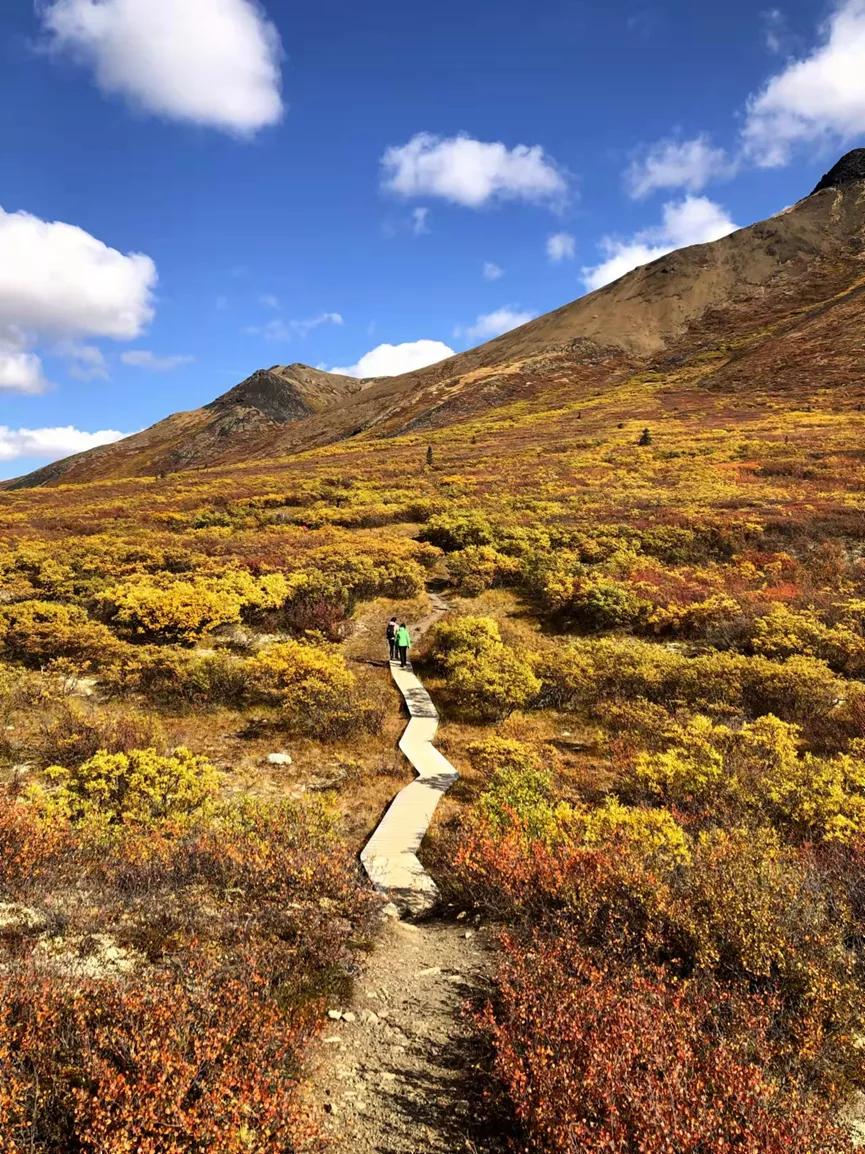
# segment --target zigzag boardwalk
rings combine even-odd
[[[486,991],[492,962],[485,931],[453,916],[430,916],[439,894],[416,855],[439,800],[459,775],[432,744],[439,723],[435,707],[415,674],[392,663],[391,672],[408,706],[410,719],[399,745],[419,777],[397,795],[363,851],[362,861],[374,884],[392,900],[391,912],[428,915],[420,923],[387,918],[363,976],[357,981],[351,1008],[335,1007],[327,1028],[311,1083],[334,1154],[467,1154],[498,1149],[483,1127],[483,1066],[462,1011],[465,1001]],[[412,631],[419,637],[448,607],[432,593],[433,612]]]
[[[406,703],[410,719],[398,746],[418,775],[417,779],[404,788],[395,798],[361,854],[362,863],[375,888],[387,893],[400,911],[417,915],[430,912],[437,902],[438,891],[433,880],[420,863],[417,855],[439,801],[459,776],[455,768],[433,745],[438,726],[438,714],[428,693],[410,667],[403,670],[396,661],[390,661],[391,674]],[[434,613],[415,629],[419,637],[448,607],[438,595],[431,594]]]

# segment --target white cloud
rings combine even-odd
[[[93,71],[98,87],[108,93],[119,93],[136,106],[160,116],[247,135],[282,119],[280,60],[282,51],[277,30],[255,0],[37,0],[37,7],[51,48],[71,55]]]
[[[455,336],[476,340],[484,340],[493,338],[520,326],[534,319],[537,314],[532,312],[523,311],[506,306],[492,312],[478,316],[475,322],[467,326],[458,326],[455,330]]]
[[[732,167],[724,150],[714,146],[704,133],[694,138],[686,140],[667,139],[658,141],[633,160],[625,175],[627,188],[632,198],[641,199],[655,191],[681,188],[693,193],[701,191],[711,180],[731,174]]]
[[[258,301],[265,307],[275,310],[278,310],[281,306],[279,298],[273,294],[261,294]]]
[[[382,158],[383,184],[387,190],[406,197],[435,196],[460,205],[477,208],[496,200],[517,200],[553,204],[563,201],[568,183],[562,172],[539,145],[531,146],[519,145],[510,149],[502,142],[483,142],[464,135],[446,138],[423,132],[416,134],[406,145],[389,147]]]
[[[609,237],[602,239],[601,246],[607,258],[596,266],[583,268],[583,279],[587,289],[594,290],[616,280],[635,268],[651,262],[678,248],[717,240],[736,230],[737,226],[722,207],[707,198],[689,196],[680,201],[664,204],[662,224],[639,232],[634,237],[624,240]]]
[[[415,236],[426,235],[429,231],[429,225],[428,220],[430,211],[428,207],[416,207],[412,213],[412,229]]]
[[[244,330],[247,335],[258,336],[270,341],[289,341],[297,337],[306,337],[313,330],[323,325],[330,324],[341,326],[344,322],[342,315],[336,312],[325,312],[311,318],[298,320],[286,320],[279,318],[272,320],[261,326],[249,326]]]
[[[775,7],[762,12],[761,17],[764,27],[766,46],[772,54],[781,54],[785,52],[790,40],[790,35],[786,15],[781,9]]]
[[[795,147],[811,144],[847,143],[865,131],[865,0],[841,0],[821,32],[821,42],[804,58],[790,62],[749,100],[743,136],[745,153],[761,167],[777,167],[789,162]]]
[[[575,239],[570,233],[560,232],[549,236],[546,243],[546,251],[549,260],[555,263],[573,259],[575,255]]]
[[[0,341],[0,390],[9,390],[29,394],[42,393],[48,385],[43,375],[41,359],[37,355],[20,350],[9,344]]]
[[[484,279],[491,282],[501,279],[505,274],[504,269],[494,262],[490,261],[485,261],[482,267],[482,274]]]
[[[193,356],[180,354],[161,356],[145,349],[136,349],[123,352],[120,358],[125,365],[144,369],[155,372],[167,372],[192,363],[196,360]]]
[[[378,346],[367,353],[353,366],[332,368],[331,372],[338,374],[359,378],[395,376],[431,365],[454,355],[454,350],[443,342],[437,340],[421,339],[396,345],[385,343]]]
[[[107,376],[104,357],[96,347],[79,343],[79,338],[98,337],[127,340],[138,336],[152,319],[157,272],[152,259],[140,253],[125,254],[110,247],[77,226],[61,222],[47,222],[25,212],[7,212],[0,207],[0,387],[33,393],[45,388],[40,359],[33,350],[41,341],[51,341],[59,354],[72,361],[71,374],[88,379]]]
[[[60,222],[47,222],[25,212],[7,213],[0,207],[0,330],[14,328],[22,332],[68,336],[102,336],[122,340],[136,338],[153,317],[153,292],[157,279],[156,268],[150,257],[137,253],[122,254],[78,227]]]
[[[98,347],[91,345],[72,342],[66,342],[59,347],[58,353],[69,361],[68,372],[75,378],[82,381],[99,380],[109,380],[108,366],[104,355]]]
[[[71,426],[33,429],[21,428],[16,430],[0,424],[0,461],[9,461],[24,457],[36,457],[54,460],[98,446],[112,443],[128,435],[115,430],[103,430],[91,433],[82,431]]]

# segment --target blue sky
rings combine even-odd
[[[865,2],[699,5],[689,1],[595,4],[561,0],[441,0],[434,6],[398,2],[192,0],[21,0],[0,16],[0,476],[16,475],[100,438],[144,427],[172,411],[204,404],[260,366],[298,361],[367,374],[393,372],[471,345],[529,316],[548,311],[669,248],[705,240],[767,216],[805,194],[844,148],[865,143]]]

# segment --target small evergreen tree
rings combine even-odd
[[[638,442],[640,446],[648,446],[652,444],[652,435],[650,430],[647,426],[642,432]]]
[[[426,453],[426,463],[428,467],[432,467],[434,463],[434,457],[432,445],[428,445]]]

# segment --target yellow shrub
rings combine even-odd
[[[600,846],[637,853],[646,863],[652,863],[665,872],[681,864],[688,864],[691,859],[690,841],[684,830],[667,809],[623,806],[616,798],[608,798],[602,805],[594,809],[580,810],[575,816],[573,824],[574,833],[585,846]]]
[[[317,647],[293,641],[273,646],[252,658],[248,664],[251,692],[259,701],[280,707],[282,720],[290,731],[326,739],[365,725],[369,720],[357,698],[356,680],[340,655]]]
[[[651,793],[679,805],[694,805],[708,801],[725,782],[724,758],[717,748],[718,728],[705,718],[697,717],[690,722],[683,734],[686,742],[666,751],[639,755],[635,767],[636,779]]]
[[[429,658],[438,668],[447,669],[451,664],[463,662],[469,655],[479,653],[486,648],[503,645],[498,625],[491,617],[468,615],[438,623],[430,634]]]
[[[637,780],[653,795],[675,805],[700,809],[722,806],[761,817],[797,837],[829,841],[850,841],[865,830],[865,761],[848,753],[825,759],[801,752],[799,728],[768,714],[736,731],[697,716],[681,732],[677,744],[665,752],[641,754],[634,767]]]
[[[82,607],[34,600],[14,604],[0,608],[0,648],[10,657],[32,664],[40,664],[55,658],[64,657],[82,663],[104,664],[113,660],[120,648],[117,640],[106,626],[91,619]]]
[[[472,758],[479,766],[494,766],[490,783],[478,800],[475,811],[483,823],[499,836],[507,833],[516,826],[529,841],[539,841],[552,845],[565,839],[573,811],[567,803],[554,800],[551,774],[540,767],[539,758],[521,742],[491,739],[470,748]]]
[[[102,751],[76,767],[53,766],[45,771],[51,788],[32,786],[26,796],[49,815],[61,816],[75,823],[91,821],[101,825],[113,825],[123,822],[148,823],[164,820],[186,822],[199,815],[215,797],[218,787],[218,773],[207,758],[193,755],[187,748],[178,748],[170,755],[162,756],[154,748],[113,754]]]
[[[848,624],[827,625],[811,610],[795,611],[784,605],[773,605],[769,613],[755,621],[752,643],[755,651],[770,657],[780,658],[798,655],[819,658],[835,669],[855,676],[861,674],[865,668],[865,639]]]
[[[454,667],[448,676],[448,690],[462,712],[480,719],[492,720],[505,718],[516,710],[524,709],[534,702],[540,692],[541,684],[527,661],[521,659],[509,648],[502,646],[493,650],[486,650],[471,662]]]
[[[280,573],[267,574],[257,580],[245,571],[229,571],[217,577],[201,576],[188,579],[138,578],[118,584],[105,591],[102,600],[116,626],[135,637],[149,637],[188,643],[217,626],[240,623],[243,611],[275,610],[284,603],[291,589],[289,581]]]
[[[461,593],[466,596],[476,596],[485,590],[504,582],[516,573],[516,562],[490,546],[482,545],[467,547],[451,554],[448,559],[448,570]]]
[[[483,775],[490,776],[497,771],[504,768],[516,771],[537,772],[541,770],[541,761],[537,752],[529,745],[518,740],[493,736],[482,741],[471,743],[467,748],[467,752],[473,766]]]

